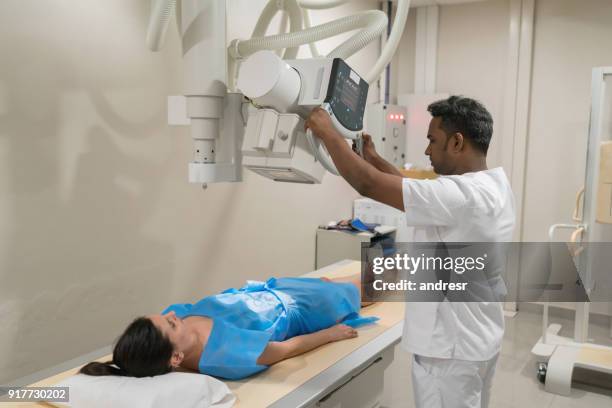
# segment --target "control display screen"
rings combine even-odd
[[[340,97],[341,101],[350,109],[353,111],[358,111],[359,95],[359,90],[358,83],[356,83],[351,79],[347,81],[345,80],[338,82]]]
[[[365,110],[369,85],[341,59],[337,58],[333,62],[330,81],[327,95],[325,102],[329,103],[335,116],[343,126],[352,131],[360,131],[363,127],[363,118]]]

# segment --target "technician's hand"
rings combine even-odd
[[[378,154],[375,149],[375,146],[370,135],[364,133],[362,136],[363,150],[362,155],[363,153],[363,158],[367,161],[372,164],[378,159]],[[353,142],[353,151],[359,154],[357,147],[356,142]]]
[[[329,342],[333,342],[357,337],[358,333],[355,329],[347,325],[343,324],[338,324],[324,330],[328,337]]]
[[[333,137],[339,136],[341,137],[334,127],[330,117],[328,113],[321,108],[314,108],[305,123],[305,130],[310,129],[314,135],[324,140]]]

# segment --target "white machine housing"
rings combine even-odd
[[[304,130],[304,120],[313,108],[321,106],[328,112],[336,129],[346,138],[357,139],[361,133],[369,85],[340,58],[321,58],[282,61],[273,51],[264,50],[255,53],[242,63],[238,79],[238,89],[253,102],[254,107],[250,109],[242,150],[242,165],[265,177],[278,181],[305,183],[320,183],[326,171],[313,153],[318,147],[309,141]]]
[[[189,182],[206,184],[212,182],[241,181],[241,145],[248,114],[244,113],[236,84],[238,70],[247,59],[260,51],[274,50],[288,60],[296,59],[300,46],[308,45],[315,60],[320,56],[315,43],[341,34],[353,32],[326,56],[332,61],[332,72],[336,61],[350,57],[378,38],[387,29],[388,17],[382,10],[365,10],[314,26],[310,24],[309,9],[330,9],[346,2],[346,0],[287,0],[283,1],[269,0],[263,9],[249,39],[241,39],[248,35],[243,24],[228,24],[228,18],[241,18],[252,14],[247,0],[151,0],[151,13],[145,42],[151,51],[159,51],[164,44],[167,31],[175,11],[181,42],[185,69],[184,76],[185,82],[183,95],[169,98],[169,124],[190,125],[193,142],[193,159],[189,166]],[[286,161],[287,157],[278,157],[279,152],[261,145],[277,136],[267,136],[253,144],[248,162],[262,157],[261,152],[268,152],[268,165],[278,168],[263,172],[280,181],[320,182],[322,172],[311,168],[311,162],[302,163],[298,154],[298,164],[275,163],[280,159]],[[393,56],[399,44],[409,12],[410,0],[398,2],[392,28],[378,58],[360,82],[366,84],[376,81]],[[333,174],[339,174],[319,139],[306,131],[306,141],[316,161]],[[350,126],[341,126],[343,113],[335,108],[333,101],[322,105],[330,114],[337,128],[347,137],[356,136]],[[267,35],[270,24],[278,12],[284,12],[284,17],[278,34]],[[293,127],[286,132],[285,125],[295,121],[285,118],[280,129],[290,142],[301,143],[301,137],[289,138],[299,128]],[[255,120],[250,129],[267,128],[274,114],[261,112],[268,118]],[[292,97],[296,75],[288,75],[287,97]],[[301,98],[318,99],[324,95],[301,93]],[[296,114],[304,118],[299,112],[276,110],[277,114]],[[293,177],[278,177],[277,170],[287,175],[287,167]],[[282,151],[281,156],[292,155],[294,150]]]
[[[303,129],[304,122],[299,115],[290,113],[282,114],[272,109],[260,109],[250,108],[248,121],[242,148],[242,162],[243,166],[260,175],[276,181],[303,183],[320,183],[325,173],[325,169],[316,161],[306,140]]]
[[[377,151],[386,161],[399,168],[403,168],[406,161],[406,125],[408,116],[406,107],[397,105],[390,105],[381,103],[369,104],[366,110],[366,132],[371,136]]]
[[[223,1],[210,1],[186,0],[180,2],[181,6],[177,11],[177,25],[182,38],[184,75],[183,95],[168,97],[168,123],[172,125],[189,125],[193,143],[193,157],[188,166],[189,182],[205,185],[212,182],[236,182],[242,180],[242,171],[240,149],[245,124],[242,118],[242,95],[228,92],[226,85],[228,81],[227,34],[227,3]],[[158,0],[152,3],[152,16],[147,37],[148,47],[156,52],[161,46],[170,17],[174,11],[175,2],[168,0]],[[193,27],[207,27],[197,30]]]

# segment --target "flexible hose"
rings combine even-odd
[[[369,27],[376,27],[379,35],[384,29],[387,21],[387,17],[382,11],[376,10],[370,10],[362,12],[330,22],[297,32],[276,35],[264,37],[254,38],[246,41],[234,40],[230,47],[230,51],[235,58],[244,58],[260,50],[266,49],[271,50],[282,48],[289,48],[322,40],[342,33],[360,28],[369,33],[370,41],[374,40],[376,36],[375,32]],[[342,51],[351,50],[350,44],[344,43]],[[360,38],[360,44],[362,44],[369,38]]]
[[[166,32],[174,11],[176,0],[153,0],[151,3],[151,11],[148,28],[147,27],[146,44],[151,51],[159,51],[164,44]]]
[[[398,6],[391,33],[379,58],[374,66],[364,78],[369,83],[376,81],[392,58],[400,42],[406,23],[409,12],[410,4],[410,0],[398,0]]]
[[[303,18],[301,10],[298,4],[297,0],[285,0],[285,11],[289,14],[290,28],[289,32],[297,32],[303,30]],[[284,59],[296,59],[299,51],[299,46],[296,47],[288,48],[285,52],[283,56]]]
[[[256,24],[251,36],[252,38],[261,37],[265,36],[267,30],[273,18],[276,14],[278,10],[277,2],[273,0],[269,0],[262,11]]]
[[[353,35],[347,40],[338,46],[327,55],[327,57],[334,58],[339,58],[346,59],[367,46],[367,45],[378,37],[386,30],[388,22],[386,14],[381,11],[377,10],[376,11],[380,17],[375,20],[373,19],[372,23],[367,25],[361,30]]]
[[[262,11],[251,36],[251,38],[257,38],[264,37],[272,20],[280,9],[281,4],[276,0],[269,0]],[[296,0],[285,0],[282,5],[287,13],[290,21],[290,33],[302,30],[302,17],[301,10]],[[292,59],[296,58],[299,50],[299,46],[295,46],[287,49],[283,58],[288,59]],[[286,48],[284,46],[278,49]]]
[[[305,9],[302,10],[303,14],[304,26],[307,30],[308,29],[312,27],[311,23],[310,14],[309,10]],[[312,42],[313,43],[309,43],[309,47],[311,54],[312,58],[319,58],[321,55],[318,50],[316,43]]]
[[[289,22],[288,15],[286,12],[282,12],[280,21],[279,26],[278,33],[286,33],[288,28]],[[279,57],[283,58],[283,53],[284,55],[285,50],[281,49],[277,50],[276,49],[276,53]]]
[[[251,38],[264,37],[272,20],[279,10],[278,6],[278,2],[273,0],[269,0],[262,11],[258,19],[254,29],[251,35]],[[284,33],[286,28],[286,14],[283,14],[283,17],[281,21],[281,25],[279,29],[279,33]],[[282,58],[283,49],[277,50],[277,55]]]
[[[286,12],[282,12],[281,15],[281,20],[279,25],[278,26],[278,32],[279,34],[287,32],[287,28],[289,28],[289,17]],[[276,55],[277,55],[282,58],[283,58],[283,54],[285,53],[285,50],[276,50]]]
[[[305,9],[327,9],[335,7],[348,2],[348,0],[299,0],[299,6]]]

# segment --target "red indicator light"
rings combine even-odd
[[[404,114],[400,115],[400,120],[403,120],[404,119],[404,115],[402,115]]]

